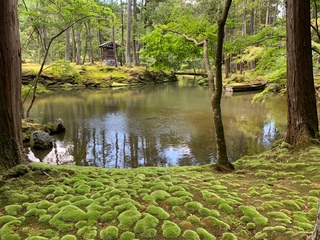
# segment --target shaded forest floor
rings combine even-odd
[[[225,240],[242,239],[296,240],[305,239],[312,231],[317,211],[320,188],[320,150],[316,145],[303,150],[295,151],[279,147],[255,156],[247,156],[235,161],[236,171],[225,174],[213,172],[213,165],[185,167],[145,167],[134,169],[104,169],[92,167],[68,166],[53,166],[37,163],[19,166],[4,175],[0,183],[0,239],[5,240],[25,239],[29,240],[56,239],[66,240],[79,239],[190,239],[221,239]]]

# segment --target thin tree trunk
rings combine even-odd
[[[137,38],[138,38],[138,30],[137,26],[138,22],[137,13],[137,5],[136,0],[133,0],[133,15],[134,19],[133,36],[133,54],[134,64],[135,66],[139,66],[140,65],[139,60],[139,46]]]
[[[307,143],[314,139],[318,139],[319,136],[317,110],[313,74],[310,25],[310,0],[287,0],[286,17],[286,26],[287,36],[286,40],[287,52],[287,101],[288,105],[287,128],[284,141],[295,146]]]
[[[320,240],[320,200],[318,203],[318,210],[317,214],[316,221],[312,235],[307,238],[307,240]]]
[[[77,49],[76,47],[77,51],[75,52],[77,52],[76,57],[76,64],[79,65],[81,64],[81,37],[79,29],[77,32],[76,30],[76,35]]]
[[[23,153],[22,140],[22,130],[21,121],[22,117],[21,98],[21,53],[19,35],[18,17],[17,10],[17,0],[7,0],[5,1],[0,1],[0,31],[2,34],[0,40],[0,110],[1,114],[0,121],[0,125],[1,129],[0,134],[0,168],[5,168],[7,169],[22,163],[26,158]]]
[[[131,42],[131,24],[132,0],[127,0],[127,28],[126,45],[126,63],[127,67],[131,67],[131,46],[130,48]]]
[[[222,118],[221,109],[222,84],[222,64],[224,33],[224,29],[228,14],[232,1],[233,0],[226,0],[223,12],[221,17],[218,21],[217,42],[216,51],[215,66],[216,70],[215,72],[216,80],[216,84],[215,91],[212,91],[211,100],[212,107],[214,116],[214,121],[216,141],[217,153],[217,160],[216,169],[220,171],[230,170],[234,169],[233,165],[228,161],[227,151]]]
[[[76,55],[77,53],[76,40],[75,31],[73,27],[72,29],[72,62],[73,62],[75,63],[77,59]]]
[[[65,46],[66,44],[65,51],[65,59],[66,61],[70,61],[70,29],[68,29],[66,30],[65,41]]]
[[[118,66],[117,50],[115,35],[115,29],[114,22],[114,18],[112,18],[112,33],[113,49],[115,64],[116,69]]]

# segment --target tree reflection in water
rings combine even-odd
[[[133,168],[141,166],[201,165],[214,162],[215,152],[215,143],[211,109],[208,89],[191,84],[182,81],[178,83],[139,87],[115,90],[116,89],[57,91],[39,96],[30,116],[43,124],[60,117],[64,120],[67,130],[63,139],[56,137],[54,149],[43,157],[27,148],[29,157],[35,161],[41,161],[53,164],[71,164],[91,166],[123,168]],[[278,97],[269,98],[265,103],[250,104],[253,94],[242,94],[231,96],[224,96],[222,100],[222,109],[228,153],[231,160],[235,160],[242,156],[258,153],[268,148],[274,140],[280,138],[285,129],[286,115],[285,100]]]

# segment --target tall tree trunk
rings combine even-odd
[[[287,36],[286,40],[287,52],[287,101],[288,105],[287,126],[286,134],[284,140],[290,144],[294,145],[298,145],[306,143],[315,138],[319,137],[317,110],[314,84],[313,73],[311,45],[310,20],[310,0],[287,0],[286,17],[286,32]]]
[[[318,210],[317,214],[316,221],[312,235],[307,238],[307,240],[320,240],[320,201],[318,201]]]
[[[98,41],[98,42],[99,47],[102,43],[102,39],[101,32],[100,28],[97,33]],[[102,59],[103,58],[102,53],[103,53],[102,48],[98,48],[99,59]]]
[[[214,123],[216,140],[217,154],[217,162],[216,167],[218,171],[233,170],[234,168],[233,166],[228,160],[226,145],[221,110],[222,83],[222,64],[224,33],[224,29],[228,14],[232,1],[233,0],[226,0],[222,15],[218,21],[217,41],[215,63],[216,72],[215,70],[216,81],[215,79],[216,85],[215,89],[212,89],[211,100],[212,107],[214,116]]]
[[[127,0],[127,28],[126,45],[126,63],[127,67],[131,67],[131,46],[130,48],[131,42],[131,21],[132,13],[131,15],[132,9],[132,0]]]
[[[268,26],[270,21],[270,14],[271,0],[268,0],[267,5],[266,11],[265,26]]]
[[[81,37],[80,32],[78,29],[76,32],[76,43],[77,41],[76,48],[76,64],[79,65],[81,64]]]
[[[65,59],[66,61],[70,61],[70,29],[68,29],[66,30],[65,41],[65,46],[66,44],[65,51]]]
[[[122,0],[120,0],[121,12],[121,35],[120,44],[123,48],[124,44],[124,17],[123,8],[123,4]],[[121,66],[122,66],[125,60],[125,58],[122,50],[121,52],[120,62]]]
[[[90,20],[88,20],[88,27],[87,25],[88,29],[87,28],[88,32],[88,36],[89,52],[89,61],[92,65],[94,63],[93,54],[92,38],[91,33],[91,29]]]
[[[118,63],[117,50],[116,42],[115,33],[114,18],[112,18],[112,38],[113,46],[113,50],[115,65],[116,69],[118,67]]]
[[[133,36],[133,54],[134,64],[135,66],[139,66],[140,65],[139,60],[139,52],[138,54],[139,49],[138,40],[137,41],[138,35],[138,31],[137,24],[138,26],[137,9],[137,5],[136,0],[133,0],[133,15],[134,19]]]
[[[77,52],[76,41],[75,31],[73,27],[72,29],[72,62],[73,62],[75,63],[77,58],[76,56]]]
[[[21,91],[21,55],[17,9],[17,0],[7,0],[5,1],[0,1],[0,31],[2,35],[0,39],[0,111],[1,115],[0,120],[0,125],[1,129],[0,134],[0,168],[9,168],[17,165],[23,162],[26,159],[23,153],[22,140],[22,129],[21,122],[22,118]]]

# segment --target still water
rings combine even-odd
[[[215,162],[215,145],[213,121],[213,115],[210,103],[210,92],[208,88],[204,88],[196,85],[193,79],[173,83],[117,89],[98,89],[56,90],[39,96],[30,114],[31,118],[43,124],[59,118],[63,119],[67,130],[65,134],[54,136],[54,146],[52,150],[46,152],[27,149],[28,155],[31,160],[54,164],[71,164],[89,166],[125,168],[132,168],[144,166],[200,165]],[[222,110],[224,127],[230,161],[234,161],[242,156],[256,154],[269,148],[273,142],[284,134],[286,121],[286,111],[285,98],[278,96],[270,97],[263,103],[257,103],[251,104],[251,100],[255,93],[224,95],[222,101]]]

